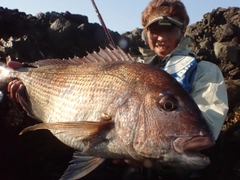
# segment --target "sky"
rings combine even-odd
[[[150,0],[94,0],[103,19],[108,29],[122,33],[127,31],[131,31],[137,28],[142,28],[141,23],[141,14],[145,7],[146,7]],[[25,12],[27,14],[31,14],[35,16],[38,12],[44,12],[42,13],[54,11],[60,13],[68,11],[73,14],[79,14],[87,16],[90,23],[100,23],[94,8],[93,7],[91,0],[3,0],[0,2],[0,6],[5,8],[12,9],[17,9],[21,12]],[[190,24],[192,24],[202,20],[203,15],[219,7],[225,8],[232,7],[240,7],[240,0],[181,0],[185,5],[190,18]]]

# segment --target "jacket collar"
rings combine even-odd
[[[189,46],[190,41],[190,37],[183,37],[175,49],[168,55],[163,58],[164,61],[168,61],[169,58],[173,56],[178,55],[186,56],[190,55],[194,57],[196,57],[196,55],[190,50],[188,46]]]

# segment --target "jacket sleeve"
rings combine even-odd
[[[190,94],[193,98],[199,107],[201,111],[206,120],[208,125],[214,136],[215,140],[218,138],[220,132],[228,111],[228,101],[226,87],[222,74],[219,68],[215,64],[208,62],[204,61],[200,61],[197,67],[197,71],[194,77]]]

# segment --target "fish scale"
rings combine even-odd
[[[34,73],[27,72],[24,76],[19,77],[24,84],[28,87],[27,91],[29,96],[31,97],[33,110],[38,109],[34,106],[39,106],[44,107],[44,114],[36,113],[36,117],[41,117],[44,121],[48,122],[71,121],[76,121],[88,118],[84,120],[91,120],[96,118],[96,116],[101,117],[95,113],[95,117],[90,117],[91,110],[95,110],[101,113],[101,108],[103,108],[102,112],[104,112],[107,106],[108,106],[114,101],[114,97],[117,98],[120,94],[116,97],[116,92],[120,92],[124,89],[121,87],[127,87],[128,79],[119,77],[112,75],[104,74],[107,73],[102,71],[97,75],[91,75],[92,71],[89,72],[89,69],[85,70],[82,66],[78,67],[72,66],[67,68],[63,71],[61,66],[54,67],[61,70],[58,71],[56,70],[56,74],[46,73],[47,70],[42,71],[38,72],[33,69]],[[73,106],[78,106],[79,111],[83,111],[87,108],[89,112],[82,113],[80,117],[77,119],[73,117],[72,119],[67,118],[71,113],[76,114],[76,107]],[[105,107],[98,105],[105,100],[106,104]],[[79,72],[68,75],[67,72],[75,72],[77,68]],[[70,87],[73,83],[75,86]],[[88,66],[92,66],[89,63]],[[45,82],[47,79],[48,83]],[[133,78],[129,78],[130,80]],[[100,67],[97,68],[101,69]],[[46,113],[45,108],[47,111]]]

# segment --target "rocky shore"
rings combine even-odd
[[[70,58],[76,56],[81,57],[87,54],[86,52],[98,51],[98,47],[106,47],[109,43],[103,30],[101,24],[88,22],[88,16],[77,14],[52,12],[40,13],[35,16],[14,10],[0,7],[0,61],[5,62],[10,59],[22,62],[31,62],[42,59],[51,58]],[[190,25],[187,29],[186,35],[191,37],[191,42],[190,47],[197,55],[199,59],[210,61],[218,65],[224,76],[228,92],[230,109],[225,123],[222,130],[222,135],[216,147],[219,148],[219,156],[221,160],[215,174],[211,174],[211,178],[220,179],[240,179],[240,88],[240,72],[239,68],[240,60],[240,8],[234,7],[230,7],[226,9],[222,8],[215,9],[208,13],[204,14],[202,20]],[[0,167],[0,179],[50,179],[54,180],[59,178],[67,167],[72,155],[73,150],[67,147],[54,138],[48,131],[40,131],[20,136],[17,135],[24,127],[35,124],[36,121],[26,116],[25,112],[21,108],[18,103],[11,101],[6,95],[1,98],[0,107],[0,158],[1,162]],[[147,45],[142,38],[142,28],[137,28],[121,34],[109,30],[115,44],[121,47],[127,52],[134,56],[148,55],[150,51]],[[112,179],[120,177],[121,173],[116,166],[111,166],[112,170],[104,170]],[[104,177],[100,170],[96,170],[95,177]],[[91,176],[85,179],[91,179]]]

